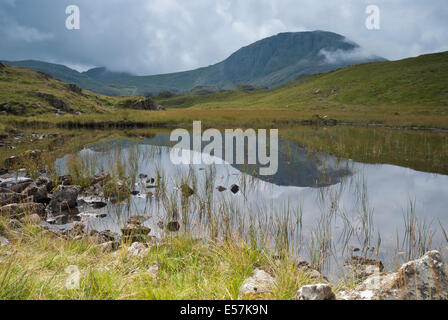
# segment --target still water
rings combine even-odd
[[[177,219],[181,224],[180,232],[188,232],[198,237],[223,239],[227,237],[240,237],[251,243],[271,247],[276,251],[286,248],[297,256],[320,265],[325,270],[332,273],[342,272],[343,260],[353,254],[382,259],[390,269],[397,261],[402,262],[419,255],[427,249],[438,249],[446,253],[447,244],[440,226],[448,230],[448,176],[417,171],[399,166],[383,164],[365,164],[346,159],[340,159],[324,153],[312,153],[298,144],[283,140],[279,140],[279,165],[277,174],[270,176],[257,176],[257,166],[231,165],[227,163],[214,165],[174,165],[170,160],[171,143],[167,134],[159,134],[142,141],[121,139],[98,144],[80,151],[78,157],[86,167],[95,172],[106,171],[116,168],[118,159],[123,166],[128,176],[133,177],[132,186],[139,194],[122,203],[108,204],[105,208],[94,210],[87,206],[81,209],[84,219],[91,228],[102,230],[106,229],[118,232],[129,216],[142,215],[147,217],[145,224],[152,229],[151,234],[159,237],[163,237],[164,223]],[[68,173],[68,156],[55,161],[61,174]],[[195,190],[195,194],[185,199],[181,193],[181,185],[185,183]],[[239,191],[235,194],[228,189],[237,184]],[[97,213],[107,213],[106,218],[95,218]],[[139,178],[139,174],[146,174],[147,178]],[[157,179],[153,184],[146,180]]]

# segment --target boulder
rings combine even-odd
[[[35,180],[35,184],[39,187],[44,186],[46,187],[47,192],[51,192],[53,188],[53,183],[49,178],[44,176],[40,176]]]
[[[47,221],[49,224],[58,225],[65,225],[74,222],[78,222],[82,219],[78,216],[79,215],[63,213],[65,214],[58,215],[47,219]]]
[[[347,292],[342,290],[337,296],[338,299],[351,300],[448,300],[448,276],[439,251],[430,251],[419,259],[408,262],[404,264],[394,273],[375,275],[370,276],[353,290]]]
[[[73,179],[71,175],[62,175],[64,176],[59,176],[58,179],[58,184],[67,185],[72,185],[73,181]]]
[[[77,206],[77,198],[80,190],[80,186],[69,186],[59,185],[53,193],[52,198],[48,206],[50,210],[54,213],[68,210]]]
[[[363,280],[372,275],[377,274],[383,271],[384,267],[382,263],[379,259],[371,259],[359,256],[353,256],[345,261],[345,265],[351,272],[356,280]]]
[[[58,98],[52,94],[41,92],[37,91],[39,92],[36,92],[36,96],[44,99],[53,107],[59,110],[61,110],[67,112],[72,112],[73,110],[68,106],[66,102]]]
[[[76,85],[74,84],[67,84],[68,89],[73,92],[77,94],[82,94],[82,89]]]
[[[99,173],[101,174],[97,174],[91,177],[90,186],[91,186],[95,185],[99,183],[103,183],[110,180],[110,174],[108,173]]]
[[[301,287],[298,292],[295,298],[295,300],[333,300],[337,299],[331,288],[328,284],[324,283],[326,284],[320,284],[306,285]]]
[[[5,193],[1,193],[0,191],[0,206],[3,206],[9,204],[18,203],[23,201],[28,197],[21,194],[13,192]]]
[[[10,187],[10,190],[17,193],[21,193],[27,188],[33,184],[33,181],[31,180],[26,181],[20,182]]]
[[[140,225],[144,222],[149,219],[148,217],[144,216],[130,216],[127,221],[128,225]]]
[[[103,198],[104,196],[104,192],[102,187],[100,183],[96,183],[85,190],[84,191],[83,193],[88,196],[94,196]]]
[[[322,282],[328,282],[328,279],[319,271],[311,266],[307,261],[301,260],[297,260],[294,264],[298,271],[305,273],[313,279],[316,279]]]
[[[32,196],[35,202],[42,203],[48,203],[49,197],[48,199],[47,188],[45,185],[38,187],[36,184],[32,183],[26,188],[22,191],[22,195],[27,196]]]
[[[128,253],[132,256],[138,257],[142,257],[146,255],[149,251],[149,247],[148,249],[143,243],[138,242],[134,242],[128,249]]]
[[[151,229],[145,226],[134,224],[130,224],[120,229],[125,240],[127,241],[136,242],[145,241],[147,237],[151,230]]]
[[[21,203],[19,204],[15,203],[17,204],[11,204],[0,207],[0,215],[6,215],[10,217],[19,217],[19,218],[25,215],[26,214],[31,214],[35,213],[39,215],[40,216],[45,216],[45,206],[39,203]]]
[[[40,224],[40,223],[42,220],[40,216],[36,214],[30,214],[32,215],[27,215],[21,219],[21,222],[27,224]]]
[[[243,295],[251,295],[249,294],[258,295],[263,295],[269,293],[273,288],[276,284],[275,279],[269,274],[263,270],[259,269],[256,269],[251,277],[247,278],[243,283],[242,288],[241,286],[240,293]]]
[[[124,106],[129,108],[143,110],[152,110],[154,111],[165,110],[163,107],[158,104],[157,103],[151,96],[147,95],[142,98],[130,100],[124,103]]]
[[[0,247],[6,247],[10,245],[10,243],[8,239],[2,236],[0,236]]]
[[[155,279],[158,277],[159,273],[159,269],[160,269],[158,264],[153,264],[155,265],[151,265],[147,270],[148,274],[149,274],[150,278]]]

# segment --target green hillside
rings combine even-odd
[[[351,66],[331,72],[297,79],[273,90],[240,93],[234,92],[223,92],[195,98],[188,96],[177,96],[160,101],[166,106],[208,108],[277,108],[300,109],[318,106],[324,106],[330,108],[346,105],[369,106],[389,106],[444,107],[448,106],[448,52],[442,52],[397,61],[377,62],[368,63]],[[431,109],[427,109],[427,113],[431,113]]]
[[[72,70],[64,66],[35,61],[6,62],[11,65],[24,67],[40,71],[46,72],[63,81],[76,84],[81,87],[95,92],[110,95],[141,95],[149,93],[158,93],[162,91],[169,91],[177,93],[184,93],[198,86],[213,86],[222,89],[229,89],[244,84],[267,87],[273,87],[294,79],[301,75],[307,75],[330,71],[349,65],[369,61],[384,60],[377,57],[332,61],[328,62],[321,51],[344,53],[350,52],[358,47],[357,44],[349,42],[342,36],[334,33],[321,31],[308,32],[282,33],[256,42],[237,51],[225,60],[217,64],[190,71],[158,75],[144,76],[135,76],[125,73],[117,73],[111,72],[104,68],[95,68],[83,73]]]
[[[0,112],[9,115],[18,115],[22,116],[46,113],[74,114],[85,113],[99,113],[110,110],[115,102],[111,97],[103,96],[84,90],[80,91],[76,86],[71,86],[53,78],[49,74],[23,68],[11,67],[3,64],[0,68]]]

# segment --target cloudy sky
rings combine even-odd
[[[0,59],[7,60],[35,59],[65,64],[80,70],[95,66],[104,66],[116,71],[127,71],[139,74],[153,74],[180,71],[210,65],[222,60],[241,47],[268,36],[282,32],[297,31],[324,30],[339,33],[358,43],[367,51],[392,60],[427,53],[448,50],[448,0],[278,0],[0,0]],[[369,30],[365,27],[366,7],[372,3],[380,8],[381,18],[380,30]],[[68,5],[77,5],[80,9],[80,30],[66,30],[65,23],[67,16],[65,12]]]

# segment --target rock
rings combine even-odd
[[[353,256],[345,261],[345,266],[347,266],[353,275],[356,280],[363,280],[372,275],[377,274],[383,271],[384,267],[382,263],[379,259],[370,259],[359,256]]]
[[[7,67],[7,65],[2,62],[0,62],[0,69],[3,69]]]
[[[71,235],[76,237],[77,236],[82,236],[85,234],[85,230],[87,229],[85,224],[81,222],[77,222],[76,224],[75,222],[70,230]]]
[[[107,203],[100,201],[93,201],[95,202],[91,202],[90,205],[95,209],[99,209],[103,208],[107,206]]]
[[[76,85],[74,84],[67,84],[68,89],[73,92],[78,94],[82,94],[82,89]]]
[[[91,181],[90,185],[92,186],[97,184],[100,183],[104,183],[106,181],[110,180],[110,174],[108,173],[101,173],[96,175],[95,175],[91,177]]]
[[[144,222],[150,218],[143,216],[132,216],[128,218],[127,223],[127,224],[132,225],[140,225]]]
[[[147,176],[149,175],[140,173],[138,176],[139,179],[146,179],[149,177]]]
[[[411,261],[402,265],[398,271],[394,273],[375,275],[370,276],[353,290],[348,292],[342,291],[337,295],[337,299],[352,300],[448,300],[448,276],[439,251],[430,251],[419,259]]]
[[[13,193],[11,189],[2,187],[0,187],[0,194],[3,193]]]
[[[138,257],[142,257],[146,255],[149,251],[149,247],[148,249],[143,243],[138,242],[134,242],[128,249],[128,253],[133,256]]]
[[[47,192],[51,192],[53,188],[53,182],[48,178],[44,176],[39,176],[35,181],[35,183],[38,187],[45,186]]]
[[[256,269],[251,277],[247,278],[243,283],[242,288],[241,286],[240,293],[243,295],[255,294],[256,295],[261,295],[269,293],[276,284],[276,282],[274,278],[266,272],[260,269]]]
[[[27,215],[21,219],[21,222],[27,224],[40,224],[40,223],[42,220],[40,216],[36,214],[30,214],[32,215]]]
[[[70,214],[60,214],[62,215],[55,216],[48,219],[47,218],[47,222],[50,224],[59,225],[64,225],[69,223],[76,222],[80,221],[81,219],[79,216]]]
[[[165,110],[163,107],[158,104],[157,103],[151,96],[148,95],[144,97],[137,99],[129,100],[124,103],[124,106],[129,108],[143,110],[151,110],[156,111]]]
[[[18,193],[12,192],[8,193],[0,193],[0,206],[3,206],[9,204],[17,203],[21,202],[27,198],[27,196]]]
[[[36,91],[36,96],[44,99],[53,107],[59,110],[62,110],[66,112],[72,112],[73,110],[68,106],[66,102],[58,98],[52,94],[42,92],[38,91],[37,93]]]
[[[48,206],[50,210],[54,213],[68,210],[77,206],[77,198],[80,190],[80,186],[68,186],[60,185],[54,192],[51,200]]]
[[[0,247],[6,247],[10,245],[10,243],[8,239],[2,236],[0,236]]]
[[[10,219],[8,223],[8,228],[11,229],[19,229],[23,226],[22,225],[19,220],[15,219]]]
[[[10,190],[17,193],[21,193],[27,188],[34,183],[33,182],[32,180],[31,180],[26,181],[20,182],[10,187]]]
[[[8,103],[0,104],[0,112],[4,115],[9,115],[7,114],[16,115],[23,115],[27,107],[27,106],[24,105],[16,102],[12,102]]]
[[[24,203],[16,204],[18,203],[14,204],[10,204],[5,206],[0,207],[0,215],[6,215],[12,217],[19,217],[19,218],[23,216],[27,213],[27,214],[31,214],[35,213],[39,215],[40,216],[44,216],[45,214],[45,208],[42,204],[38,203]]]
[[[111,240],[114,244],[114,248],[118,247],[119,245],[118,241],[119,237],[119,235],[112,232],[108,230],[106,230],[99,232],[94,230],[90,233],[89,238],[90,241],[97,244],[101,244],[107,242],[111,242]]]
[[[6,168],[0,168],[0,176],[2,176],[6,174],[8,174],[9,170]]]
[[[115,246],[115,242],[113,241],[107,241],[109,242],[100,243],[98,246],[103,253],[106,252],[110,252],[114,250]]]
[[[183,196],[187,198],[191,196],[195,193],[193,189],[185,183],[181,185],[181,191]]]
[[[145,226],[133,224],[130,224],[125,227],[121,229],[122,234],[126,241],[131,240],[131,242],[135,242],[144,241],[146,240],[148,234],[150,233],[151,229]]]
[[[238,193],[240,189],[238,185],[234,184],[235,185],[232,185],[230,189],[233,194],[234,194]]]
[[[300,260],[295,262],[295,266],[298,270],[299,271],[308,274],[312,279],[316,279],[320,281],[328,282],[328,279],[317,270],[311,266],[308,262],[303,260]]]
[[[317,91],[316,89],[314,93],[316,94],[320,94],[321,92],[320,88],[319,90],[318,88]]]
[[[159,273],[159,265],[157,264],[153,264],[155,265],[151,265],[147,270],[147,271],[149,274],[149,275],[152,279],[156,279],[158,277]]]
[[[58,184],[67,185],[72,185],[73,179],[71,175],[66,175],[58,177]]]
[[[228,189],[222,186],[218,186],[217,189],[219,192],[223,192],[227,190]]]
[[[170,221],[172,222],[168,222],[167,226],[167,230],[171,232],[175,232],[179,231],[180,227],[180,226],[179,222],[175,221]]]
[[[32,196],[35,202],[42,203],[48,203],[49,200],[47,192],[47,188],[45,185],[38,187],[36,184],[32,183],[26,189],[22,191],[22,195],[28,196]]]
[[[95,196],[103,198],[104,196],[104,192],[102,187],[100,183],[97,183],[95,184],[87,189],[88,190],[84,190],[84,194],[90,196]]]
[[[313,285],[306,285],[301,287],[298,292],[295,298],[295,300],[333,300],[337,299],[331,288],[328,284],[315,284]]]

